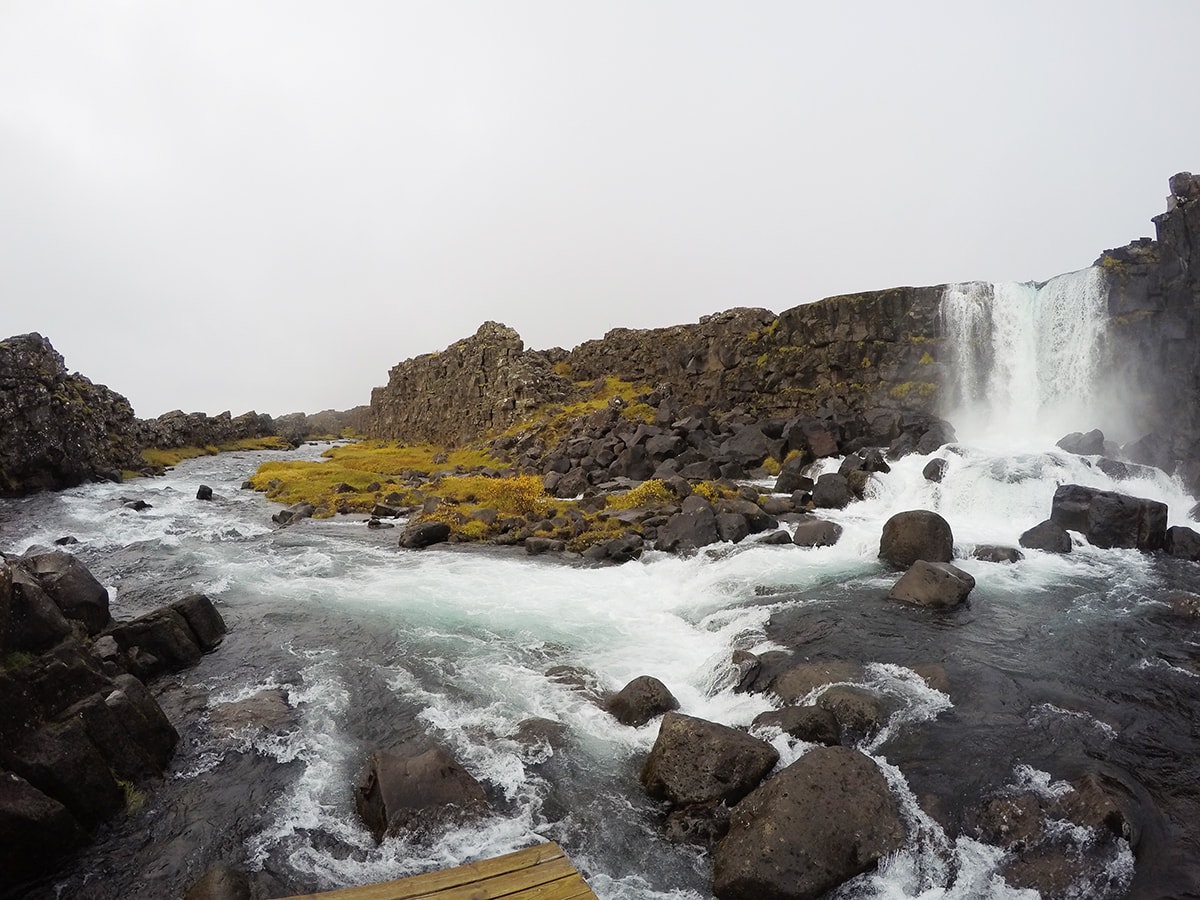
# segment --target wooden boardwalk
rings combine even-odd
[[[597,900],[595,895],[557,844],[549,842],[509,854],[453,868],[376,884],[292,897],[285,900],[427,900]]]

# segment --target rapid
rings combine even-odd
[[[32,889],[29,898],[177,898],[215,862],[245,865],[269,897],[388,880],[556,839],[604,900],[708,899],[711,863],[704,852],[661,839],[661,806],[645,797],[637,777],[658,727],[623,727],[570,682],[545,673],[566,666],[600,690],[615,690],[642,673],[662,679],[688,714],[741,727],[772,706],[772,696],[734,693],[733,650],[796,649],[801,655],[866,663],[868,689],[886,700],[883,730],[858,745],[880,765],[902,807],[911,834],[907,848],[838,890],[839,898],[1031,898],[999,876],[1005,851],[954,827],[964,812],[1007,790],[1057,791],[1084,772],[1102,772],[1136,803],[1131,838],[1103,843],[1082,828],[1069,837],[1095,859],[1066,895],[1084,897],[1200,895],[1199,642],[1194,627],[1173,617],[1165,597],[1174,590],[1200,591],[1200,566],[1164,557],[1078,544],[1068,556],[1031,551],[1011,566],[969,559],[975,544],[1015,545],[1020,533],[1047,517],[1057,484],[1080,483],[1164,501],[1172,524],[1186,524],[1194,501],[1165,473],[1143,470],[1121,480],[1052,444],[1069,430],[1105,426],[1089,403],[1098,377],[1094,269],[1040,286],[954,285],[945,292],[943,331],[954,338],[958,443],[896,461],[890,473],[872,475],[865,500],[822,514],[845,528],[833,548],[721,544],[687,559],[651,552],[632,563],[607,568],[465,545],[401,551],[395,530],[367,530],[363,516],[272,526],[272,503],[239,485],[267,458],[316,458],[323,446],[187,460],[163,477],[0,501],[0,549],[13,553],[69,535],[80,541],[71,548],[109,589],[114,618],[130,617],[197,590],[213,598],[230,628],[224,644],[195,667],[155,686],[183,737],[170,770],[139,812],[106,826],[70,867]],[[490,792],[491,815],[423,843],[396,836],[377,846],[355,814],[352,789],[371,750],[420,734],[442,741]],[[883,522],[896,511],[938,510],[954,529],[957,564],[978,581],[967,605],[949,614],[910,609],[883,599],[896,577],[876,559]],[[212,709],[268,689],[281,690],[295,720],[281,728],[222,731],[211,719]],[[534,718],[560,724],[562,741],[531,738],[521,724]],[[810,747],[770,734],[785,766]],[[913,669],[931,665],[945,670],[948,692],[929,686]],[[949,461],[941,484],[921,476],[932,457]],[[200,483],[213,486],[214,502],[194,500]],[[150,502],[142,513],[124,507],[125,498]],[[820,462],[815,473],[837,470],[837,459]]]

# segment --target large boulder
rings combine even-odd
[[[841,509],[848,505],[852,498],[852,493],[849,482],[846,476],[836,473],[827,473],[819,476],[813,490],[813,503],[817,508],[828,509]]]
[[[1060,439],[1055,445],[1070,453],[1081,455],[1102,455],[1105,451],[1105,438],[1103,433],[1099,428],[1086,433],[1073,432]]]
[[[679,702],[665,685],[657,678],[644,674],[634,679],[609,699],[607,706],[609,712],[622,724],[634,727],[638,727],[645,724],[655,717],[679,708]]]
[[[1165,531],[1164,551],[1174,557],[1195,561],[1200,561],[1200,534],[1193,529],[1183,526],[1172,526]]]
[[[905,830],[897,804],[876,765],[862,753],[843,747],[822,747],[807,753],[737,805],[731,813],[729,833],[715,847],[713,892],[719,900],[814,900],[853,877],[872,868],[884,856],[904,846]]]
[[[641,780],[650,796],[677,805],[699,804],[720,801],[730,804],[736,802],[753,790],[778,761],[778,753],[770,744],[732,728],[674,712],[664,714],[658,736],[641,773]]]
[[[129,661],[130,668],[137,677],[147,678],[184,669],[196,664],[202,656],[202,651],[186,619],[175,609],[164,607],[132,621],[115,626],[110,633]]]
[[[482,787],[450,754],[440,747],[423,747],[407,743],[389,751],[377,750],[370,755],[363,780],[355,788],[356,810],[378,842],[386,835],[406,831],[423,831],[476,816],[487,808],[487,799]]]
[[[1056,489],[1052,503],[1050,520],[1065,529],[1081,532],[1095,546],[1103,548],[1136,548],[1142,550],[1158,550],[1164,546],[1167,518],[1167,506],[1161,502],[1074,484],[1063,484]]]
[[[778,710],[772,710],[759,714],[752,723],[755,728],[777,728],[782,732],[803,741],[833,746],[841,744],[841,728],[838,719],[830,708],[811,705],[803,706],[786,706]]]
[[[953,557],[953,536],[949,523],[937,513],[926,510],[911,510],[898,513],[889,518],[885,524],[881,535],[879,557],[895,567],[906,569],[918,560],[948,563]]]
[[[659,529],[655,548],[667,552],[680,553],[692,552],[701,547],[718,542],[720,538],[716,517],[711,508],[690,510],[685,510],[674,515]]]
[[[65,806],[48,796],[14,773],[0,770],[0,871],[5,872],[5,882],[11,887],[28,877],[46,869],[86,841],[86,834]]]
[[[968,573],[948,563],[930,562],[919,558],[894,585],[888,595],[889,599],[927,608],[942,609],[952,608],[963,603],[975,585],[975,579]]]
[[[73,555],[61,550],[31,552],[20,558],[20,564],[35,575],[45,591],[68,619],[83,623],[90,635],[95,635],[111,622],[109,610],[109,599],[107,591],[84,565]]]
[[[410,524],[399,539],[400,546],[409,549],[422,549],[448,540],[451,530],[448,523],[437,521],[428,521]]]
[[[823,547],[835,545],[843,532],[843,527],[835,523],[806,516],[797,525],[791,541],[797,546],[804,547]]]
[[[1066,553],[1071,552],[1072,546],[1071,538],[1065,529],[1053,521],[1048,519],[1036,525],[1022,533],[1018,542],[1021,547],[1056,553]]]
[[[38,579],[19,565],[11,565],[0,562],[0,650],[38,651],[48,648],[69,634],[71,630],[69,623],[58,607],[43,589]]]

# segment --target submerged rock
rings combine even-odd
[[[971,553],[972,558],[987,562],[1000,563],[1016,563],[1025,557],[1017,548],[997,545],[978,545]]]

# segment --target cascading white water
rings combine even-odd
[[[1101,426],[1099,378],[1106,331],[1106,284],[1103,270],[1094,267],[1057,277],[1041,285],[1029,283],[964,283],[946,287],[940,309],[951,372],[948,415],[962,438],[992,446],[1047,446],[1069,431],[1086,430]]]

